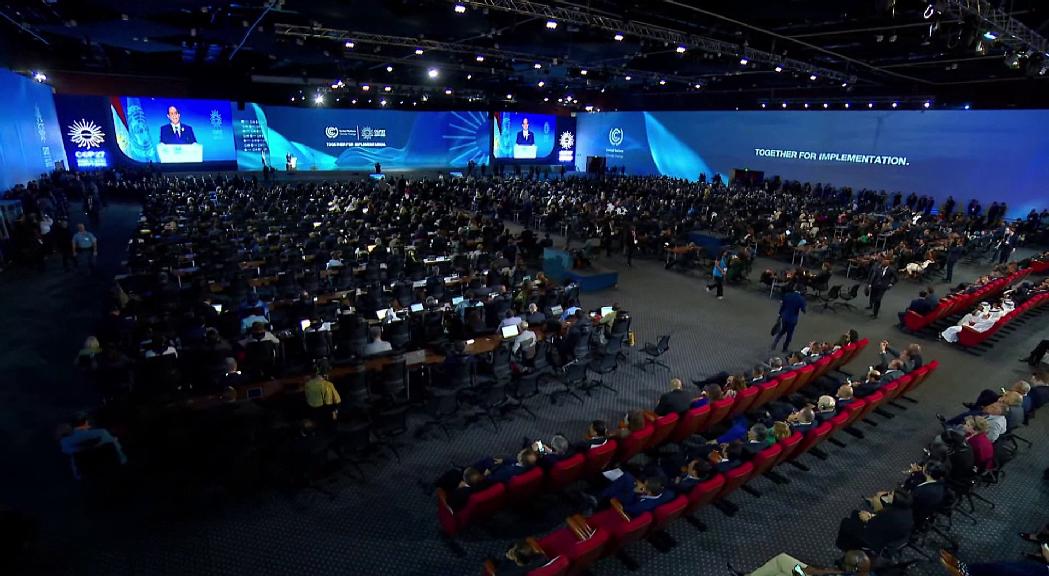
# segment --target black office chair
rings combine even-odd
[[[859,292],[860,284],[855,284],[849,289],[847,293],[841,293],[840,296],[841,301],[840,304],[851,310],[855,310],[855,306],[852,305],[851,301],[857,298]]]
[[[557,396],[561,394],[567,394],[575,398],[582,405],[583,399],[576,393],[575,388],[580,388],[586,384],[587,380],[587,365],[583,363],[573,362],[565,366],[563,372],[554,376],[555,380],[562,384],[563,388],[550,393],[549,397],[552,404],[557,405]]]
[[[402,405],[379,412],[374,420],[372,429],[377,439],[395,455],[396,459],[400,462],[399,445],[395,440],[408,431],[407,420],[407,412],[410,406]]]
[[[614,373],[618,367],[618,353],[612,353],[603,355],[591,361],[587,364],[587,370],[597,375],[598,379],[589,379],[581,388],[589,397],[591,389],[600,388],[604,388],[618,394],[617,390],[604,382],[603,376],[609,374]]]
[[[354,418],[365,417],[369,414],[371,406],[371,396],[368,381],[368,372],[359,364],[355,370],[351,371],[344,377],[340,377],[337,383],[342,401],[340,408],[340,416],[345,415],[350,419]]]
[[[460,407],[457,391],[452,389],[433,388],[426,409],[429,420],[425,421],[414,432],[416,437],[422,436],[429,427],[437,426],[444,432],[446,439],[451,440],[448,424],[458,416]]]
[[[406,362],[403,356],[393,358],[387,363],[383,367],[380,384],[381,394],[388,403],[395,405],[408,400],[408,391]]]
[[[841,285],[833,285],[825,295],[819,295],[818,298],[823,304],[821,310],[825,310],[829,309],[834,312],[836,312],[835,306],[837,300],[839,299],[842,287]]]
[[[657,344],[646,343],[642,350],[643,353],[647,355],[645,362],[640,368],[645,369],[650,365],[657,365],[669,370],[669,366],[659,360],[669,349],[670,335],[664,335],[659,338]]]
[[[304,349],[308,357],[313,360],[331,357],[333,349],[331,335],[330,331],[312,330],[307,329],[303,337]]]
[[[408,347],[411,340],[411,334],[409,322],[403,321],[393,322],[387,325],[385,336],[387,340],[395,350],[402,350]]]

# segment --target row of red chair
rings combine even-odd
[[[558,491],[584,478],[595,478],[613,462],[626,462],[638,454],[670,442],[680,442],[693,435],[710,429],[722,422],[781,397],[794,393],[817,378],[852,361],[869,343],[867,338],[839,349],[814,363],[785,373],[763,384],[749,387],[735,395],[691,410],[682,415],[673,413],[654,419],[650,424],[618,441],[610,439],[603,445],[591,448],[584,454],[576,454],[553,465],[545,473],[540,466],[516,476],[504,484],[498,484],[473,494],[462,509],[455,511],[448,505],[446,492],[437,490],[438,520],[443,533],[454,536],[473,523],[487,518],[508,505],[524,501],[541,490]]]
[[[1045,303],[1049,301],[1049,293],[1042,293],[1033,297],[1003,316],[988,330],[981,332],[976,330],[969,326],[964,326],[958,336],[958,345],[965,347],[969,347],[976,346],[984,342],[1002,328],[1007,325],[1018,316],[1025,313],[1033,308]]]
[[[1031,272],[1037,274],[1041,274],[1049,272],[1049,260],[1032,260],[1030,263],[1029,268]]]
[[[971,293],[948,295],[940,299],[936,308],[924,315],[920,315],[908,309],[903,318],[903,323],[906,329],[912,332],[916,332],[924,329],[938,320],[971,308],[978,302],[1007,289],[1010,285],[1023,279],[1032,272],[1032,266],[1018,271],[1008,276],[994,280]]]
[[[880,406],[897,398],[921,385],[939,366],[935,361],[884,386],[877,392],[863,399],[857,399],[835,417],[804,434],[798,432],[758,453],[751,461],[697,485],[690,491],[649,512],[632,519],[613,507],[587,518],[577,515],[568,519],[566,527],[533,541],[533,546],[551,560],[547,564],[530,572],[529,576],[556,576],[581,573],[600,558],[617,553],[626,546],[651,534],[661,533],[675,519],[692,516],[699,508],[720,501],[744,485],[751,479],[766,473],[776,466],[796,459],[840,431],[863,419]],[[491,567],[486,566],[485,576],[492,576]]]

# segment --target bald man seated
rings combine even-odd
[[[657,415],[662,416],[672,413],[676,413],[681,414],[689,410],[691,403],[693,399],[691,394],[683,389],[683,383],[681,379],[677,378],[673,378],[670,382],[670,390],[662,394],[654,411]]]

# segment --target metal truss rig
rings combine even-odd
[[[554,20],[563,23],[599,29],[645,39],[715,54],[729,54],[774,67],[778,65],[788,70],[802,72],[831,80],[852,83],[856,81],[856,77],[837,71],[739,44],[687,33],[664,27],[624,20],[581,10],[550,6],[526,0],[465,0],[461,3],[479,8],[483,8]]]
[[[1030,53],[1038,52],[1049,56],[1049,40],[1011,16],[1006,12],[995,7],[986,0],[943,0],[947,11],[952,11],[964,17],[968,16],[975,17],[982,26],[997,34],[997,41],[1008,48]]]

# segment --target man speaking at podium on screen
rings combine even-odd
[[[517,133],[516,138],[516,145],[523,146],[535,146],[535,141],[534,134],[529,129],[529,120],[525,117],[522,121],[522,130]]]
[[[197,142],[192,127],[181,123],[181,115],[177,107],[169,105],[167,115],[170,123],[161,127],[160,136],[160,142],[163,144],[178,145],[193,144]]]

